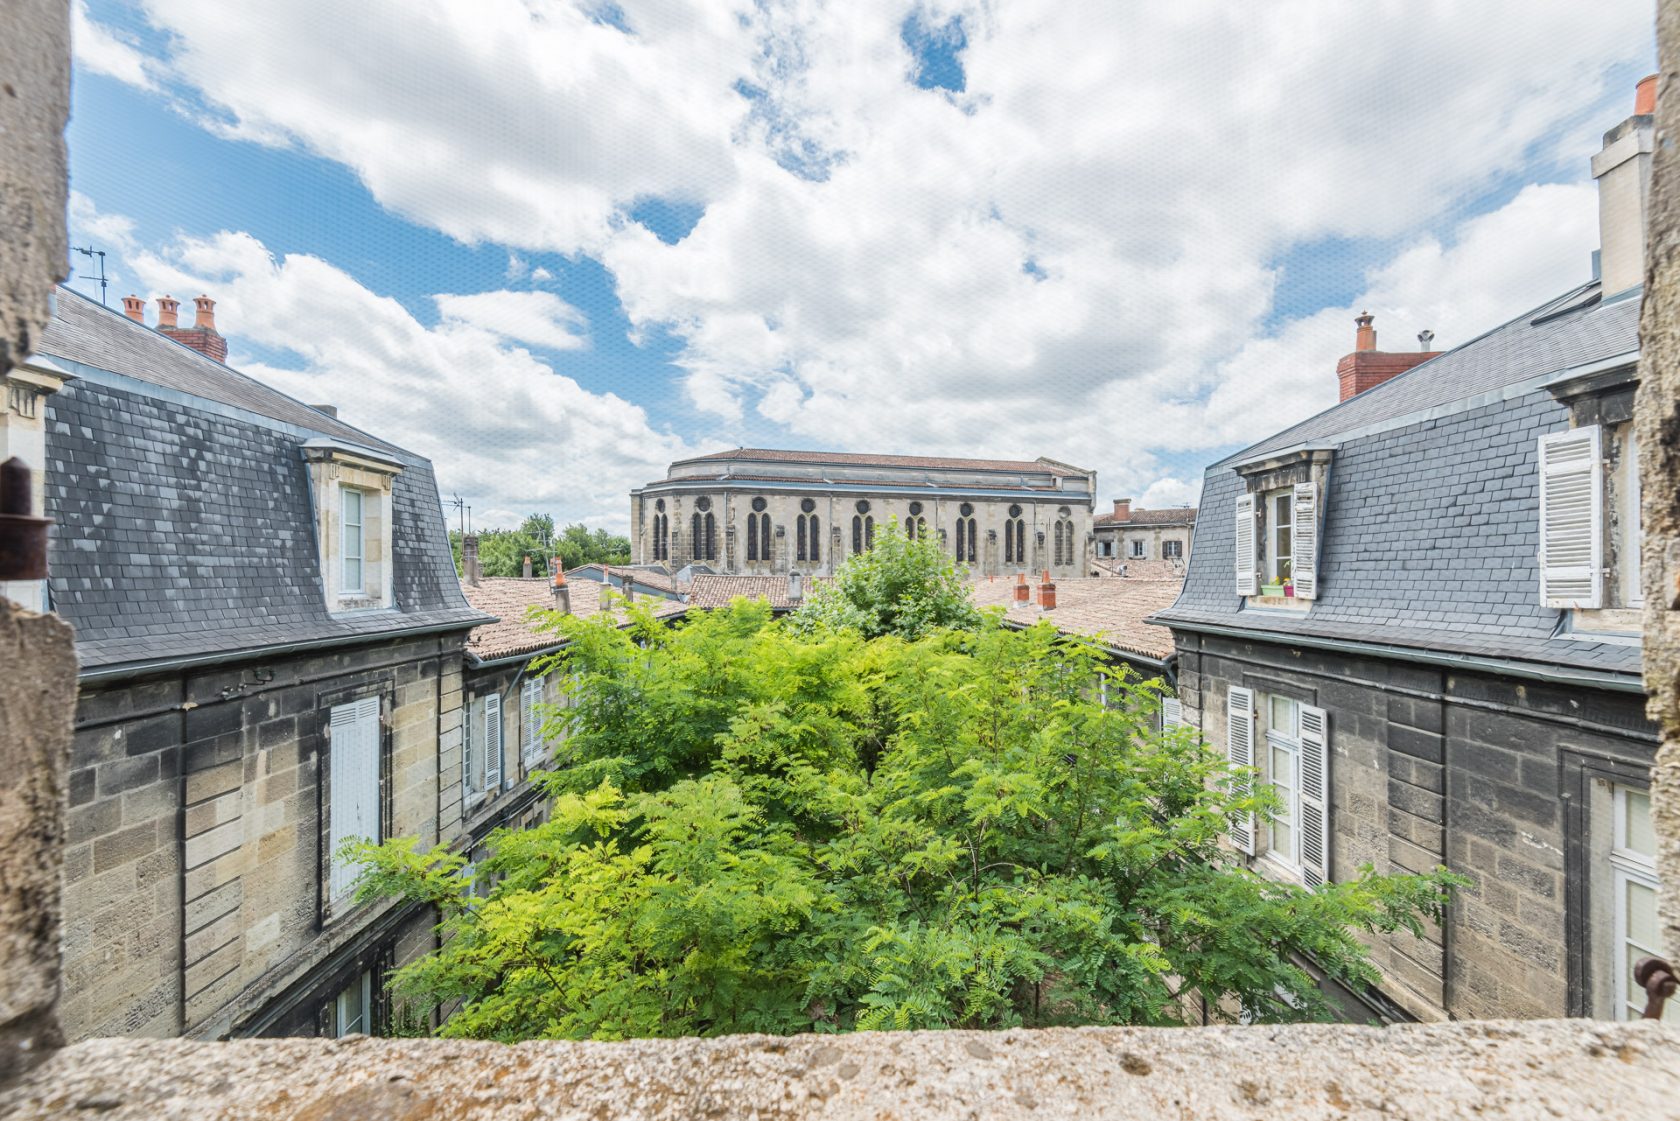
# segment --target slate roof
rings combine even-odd
[[[1286,636],[1316,636],[1629,674],[1640,672],[1640,647],[1565,635],[1563,612],[1541,606],[1538,593],[1537,438],[1568,427],[1568,413],[1545,389],[1522,383],[1637,349],[1637,298],[1598,302],[1596,285],[1587,285],[1208,468],[1183,594],[1156,618],[1168,623],[1225,625]],[[1264,453],[1309,444],[1338,444],[1325,490],[1319,597],[1307,613],[1247,609],[1235,592],[1234,501],[1245,485],[1233,466]]]
[[[530,617],[532,608],[553,609],[557,601],[546,578],[515,578],[482,578],[477,585],[461,583],[460,589],[468,602],[479,612],[496,617],[495,621],[474,628],[467,639],[467,652],[482,661],[535,653],[565,645],[565,632],[545,629]],[[597,580],[569,580],[571,615],[582,617],[597,615],[602,611],[602,584]],[[682,602],[656,597],[637,598],[637,603],[652,604],[656,617],[667,618],[683,614],[688,608]],[[611,614],[622,622],[629,621],[622,598],[616,591],[609,601]]]
[[[1049,459],[1028,461],[895,455],[774,449],[740,448],[682,460],[673,465],[712,461],[785,462],[812,465],[880,466],[921,469],[976,470],[1015,473],[1046,473],[1063,477],[1082,477],[1090,473]]]
[[[1132,509],[1128,518],[1118,519],[1112,510],[1106,514],[1097,515],[1093,520],[1093,526],[1123,528],[1134,525],[1146,527],[1194,524],[1197,514],[1197,507],[1183,508],[1151,509]]]
[[[708,609],[726,606],[737,597],[751,600],[766,599],[775,610],[790,610],[798,606],[788,596],[788,579],[786,575],[718,575],[695,575],[688,592],[689,603],[697,608]],[[829,582],[831,577],[805,576],[804,581],[804,594],[809,595],[815,585]]]
[[[1056,581],[1057,607],[1044,612],[1034,603],[1017,607],[1013,601],[1013,580],[978,580],[971,585],[974,602],[982,607],[1007,606],[1006,620],[1024,626],[1047,620],[1063,633],[1093,638],[1118,651],[1163,660],[1175,651],[1170,629],[1144,621],[1172,603],[1180,592],[1179,580],[1127,580],[1108,578],[1075,578]]]
[[[460,596],[430,462],[336,420],[68,289],[59,289],[55,313],[37,349],[77,376],[47,402],[46,514],[53,518],[50,589],[53,609],[74,625],[83,672],[182,658],[202,658],[294,644],[379,637],[424,628],[466,628],[482,618]],[[392,487],[394,609],[332,617],[324,603],[309,482],[298,445],[321,435],[385,452],[405,466]]]

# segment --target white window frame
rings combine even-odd
[[[339,860],[338,851],[344,842],[354,837],[365,837],[377,843],[382,839],[382,807],[380,803],[380,781],[382,746],[381,703],[378,694],[332,707],[329,715],[328,834],[328,900],[334,907],[350,900],[361,867]],[[356,782],[367,783],[365,788],[351,789]]]
[[[1131,549],[1129,555],[1131,559],[1148,559],[1148,543],[1142,538],[1133,538],[1130,542]]]
[[[1633,942],[1627,927],[1628,889],[1636,885],[1658,893],[1659,884],[1654,855],[1625,847],[1624,843],[1627,833],[1627,800],[1629,795],[1637,795],[1649,801],[1649,790],[1618,783],[1613,790],[1613,829],[1609,857],[1614,915],[1614,938],[1612,970],[1615,978],[1615,1018],[1619,1020],[1641,1019],[1646,999],[1645,992],[1634,987],[1631,974],[1634,963],[1642,956],[1661,956],[1661,947],[1649,947]],[[1664,1021],[1674,1019],[1665,1007]]]
[[[373,974],[371,970],[364,970],[334,998],[333,1034],[336,1039],[352,1034],[372,1035],[371,1026],[373,998]],[[347,1012],[347,1007],[352,997],[359,1000],[360,1008],[352,1023],[347,1023],[351,1018]]]
[[[543,694],[543,681],[539,678],[525,680],[522,684],[520,698],[521,755],[523,765],[527,773],[542,763],[545,746],[541,736],[542,719],[537,706],[541,703]]]
[[[341,551],[340,566],[341,584],[340,593],[344,596],[361,596],[366,594],[366,530],[368,491],[355,487],[341,485]],[[350,510],[352,495],[355,501],[356,521],[351,521]],[[356,577],[353,582],[350,578],[350,566],[354,562]]]
[[[1291,579],[1280,572],[1280,562],[1283,558],[1279,546],[1279,533],[1287,529],[1291,536],[1291,549],[1289,557],[1292,565],[1293,557],[1294,509],[1294,491],[1292,487],[1284,487],[1265,492],[1263,498],[1266,517],[1266,537],[1265,584],[1283,584]],[[1288,519],[1278,515],[1278,502],[1285,499],[1290,503]]]
[[[1301,826],[1300,797],[1302,749],[1299,737],[1300,704],[1292,698],[1276,695],[1266,695],[1262,710],[1266,715],[1267,729],[1264,737],[1267,747],[1264,770],[1266,781],[1281,796],[1282,808],[1268,824],[1267,844],[1263,854],[1269,861],[1278,865],[1292,878],[1301,879],[1302,869],[1300,855]],[[1274,766],[1274,750],[1287,753],[1291,761],[1291,773],[1287,787],[1280,787]],[[1274,706],[1281,702],[1288,705],[1292,718],[1290,731],[1280,731],[1273,727]],[[1287,852],[1276,845],[1275,824],[1281,818],[1289,827],[1291,839]]]
[[[1170,539],[1162,541],[1162,559],[1183,559],[1183,542],[1178,539]]]

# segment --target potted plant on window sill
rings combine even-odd
[[[1284,595],[1286,585],[1279,583],[1268,583],[1261,585],[1259,591],[1261,596],[1278,597]]]
[[[1293,598],[1295,593],[1294,584],[1292,580],[1286,580],[1282,587],[1282,594],[1287,598]]]

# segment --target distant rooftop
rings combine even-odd
[[[532,608],[553,609],[557,603],[548,578],[489,578],[483,578],[476,585],[463,582],[460,589],[474,609],[497,617],[497,621],[474,628],[467,639],[467,653],[481,662],[532,654],[565,645],[566,635],[543,627],[531,617]],[[571,615],[587,617],[602,613],[602,584],[596,580],[568,580]],[[651,596],[636,601],[652,605],[655,615],[661,618],[684,614],[688,606],[678,601]],[[621,623],[629,620],[621,594],[614,588],[609,610]]]
[[[715,461],[774,462],[812,465],[879,466],[919,469],[941,469],[979,471],[994,471],[1013,474],[1030,473],[1046,473],[1060,477],[1083,477],[1091,472],[1043,457],[1034,461],[899,455],[775,449],[739,448],[677,461],[673,466]]]

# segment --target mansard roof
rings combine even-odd
[[[1581,286],[1389,381],[1232,455],[1208,468],[1183,593],[1156,621],[1192,629],[1220,626],[1253,633],[1375,644],[1444,654],[1539,663],[1612,674],[1638,675],[1641,653],[1636,643],[1566,633],[1561,612],[1541,606],[1538,590],[1538,436],[1567,428],[1570,414],[1544,387],[1587,365],[1633,359],[1638,343],[1639,296],[1602,301],[1595,283]],[[1303,445],[1334,449],[1324,497],[1318,597],[1306,613],[1255,610],[1236,594],[1235,578],[1235,501],[1246,485],[1235,466]]]
[[[156,665],[213,660],[256,651],[372,639],[423,630],[464,630],[484,618],[460,596],[431,463],[273,389],[68,289],[62,289],[37,351],[75,376],[47,404],[46,514],[55,520],[50,547],[51,607],[75,626],[83,672],[120,673]],[[377,451],[403,465],[392,485],[394,608],[338,616],[327,613],[303,443],[318,438]]]

